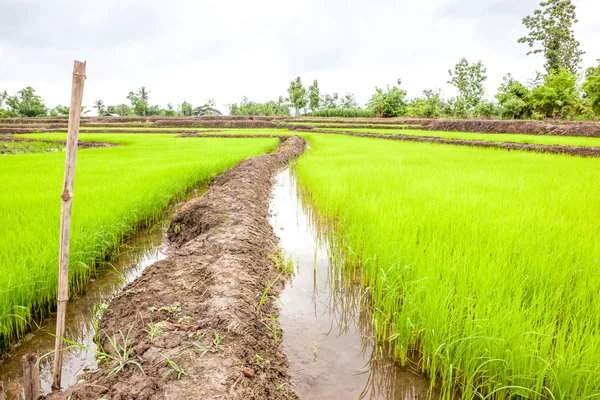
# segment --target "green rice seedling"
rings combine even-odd
[[[207,352],[211,351],[201,344],[196,342],[193,342],[192,344],[196,349],[197,350],[201,352],[201,356],[203,357]]]
[[[108,307],[108,303],[97,303],[93,305],[92,316],[92,322],[95,334],[94,341],[99,348],[101,348],[100,337],[99,325],[99,321],[101,317],[104,313]]]
[[[344,268],[357,268],[368,300],[374,333],[379,345],[405,366],[416,353],[420,369],[442,388],[442,398],[453,398],[456,389],[465,398],[513,399],[592,398],[600,393],[600,275],[597,270],[600,260],[600,186],[600,159],[425,143],[397,142],[343,136],[309,134],[310,147],[295,166],[304,201],[312,205],[323,226],[330,224],[337,234],[328,236],[344,256]]]
[[[164,359],[167,364],[168,368],[168,370],[163,374],[163,378],[165,379],[172,373],[176,373],[177,375],[177,380],[178,380],[183,376],[188,376],[188,372],[182,367],[179,365],[172,359],[166,356],[162,353],[159,353]]]
[[[274,343],[277,347],[281,339],[281,329],[279,325],[278,319],[273,317],[271,317],[261,321],[261,323],[272,333],[273,337]]]
[[[274,263],[278,271],[280,271],[284,276],[290,277],[294,275],[294,263],[291,257],[289,259],[286,255],[284,250],[278,247],[277,247],[273,253],[268,254],[268,258]]]
[[[257,306],[256,314],[259,315],[260,311],[262,307],[266,302],[269,298],[279,300],[274,296],[269,295],[269,293],[274,284],[278,282],[282,274],[281,272],[278,276],[268,283],[266,287],[262,293]]]
[[[152,341],[155,337],[162,335],[164,332],[159,325],[152,323],[154,322],[149,322],[144,330],[148,335],[148,340]]]
[[[213,343],[215,350],[219,350],[220,348],[221,343],[224,338],[224,336],[222,336],[216,331],[214,331]]]
[[[107,340],[114,351],[115,355],[103,352],[98,352],[97,355],[99,362],[105,362],[109,363],[109,373],[107,374],[107,378],[113,377],[123,370],[128,365],[136,366],[142,373],[145,373],[140,363],[136,360],[132,358],[131,353],[133,349],[129,338],[132,328],[131,326],[126,334],[123,334],[123,332],[119,330],[118,334],[112,337],[105,333]]]
[[[107,141],[121,144],[117,147],[85,149],[78,152],[73,209],[69,273],[72,294],[83,290],[96,263],[111,258],[121,242],[141,226],[148,226],[159,219],[169,204],[183,198],[189,190],[230,168],[243,159],[271,151],[279,145],[277,139],[176,138],[174,134],[91,134],[81,133],[80,140]],[[64,171],[64,153],[35,153],[0,157],[0,235],[0,349],[6,349],[8,345],[28,331],[32,318],[49,314],[56,300],[60,207],[60,196]],[[65,139],[65,133],[26,135],[24,136],[48,139]]]

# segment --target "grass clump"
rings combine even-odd
[[[458,392],[462,398],[578,398],[591,398],[600,392],[600,275],[598,269],[600,250],[600,179],[600,160],[565,156],[522,152],[313,134],[309,137],[311,147],[295,167],[300,184],[321,217],[334,222],[349,265],[360,265],[363,286],[369,295],[376,339],[403,365],[411,355],[419,354],[419,367],[431,377],[432,383],[440,383],[446,399]]]

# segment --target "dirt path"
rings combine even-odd
[[[107,378],[115,363],[102,363],[99,370],[84,377],[84,381],[65,392],[48,395],[48,399],[292,399],[298,398],[288,383],[287,359],[262,321],[266,317],[278,317],[278,309],[271,298],[257,311],[262,294],[270,281],[276,282],[268,294],[276,296],[285,284],[268,255],[273,251],[278,241],[268,221],[268,210],[275,173],[289,161],[303,153],[306,143],[303,138],[293,137],[283,142],[277,153],[259,156],[242,162],[229,171],[214,179],[205,195],[186,204],[173,219],[169,232],[172,247],[167,258],[148,267],[140,277],[125,288],[122,295],[112,300],[100,322],[101,341],[105,352],[116,355],[106,335],[117,339],[123,346],[122,334],[128,337],[129,360],[138,362],[143,371],[131,362],[113,377]],[[151,324],[162,332],[150,340]]]
[[[515,150],[557,154],[566,154],[575,156],[590,157],[600,157],[600,147],[584,146],[571,146],[555,145],[533,144],[510,142],[499,142],[476,140],[469,140],[449,138],[445,138],[433,136],[422,136],[398,134],[377,134],[346,131],[311,130],[310,132],[325,134],[336,134],[360,137],[381,139],[388,140],[394,140],[429,143],[434,143],[487,148],[497,148],[509,150]]]
[[[66,146],[66,140],[50,140],[42,139],[24,138],[16,137],[12,135],[0,135],[0,141],[19,142],[32,142],[37,143],[41,142],[46,143],[60,144]],[[78,148],[98,148],[119,146],[121,144],[115,143],[104,142],[82,141],[78,141]]]

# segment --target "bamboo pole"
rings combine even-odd
[[[24,381],[23,387],[25,400],[38,400],[41,394],[40,387],[40,378],[39,365],[37,364],[38,358],[38,354],[32,353],[34,354],[27,354],[22,356],[23,377]]]
[[[0,400],[6,400],[6,398],[4,390],[3,383],[4,382],[0,381]]]
[[[67,305],[69,297],[68,262],[69,254],[70,234],[71,216],[75,169],[81,109],[86,70],[85,62],[74,61],[71,101],[68,128],[67,148],[63,190],[62,194],[60,238],[59,280],[58,289],[58,307],[56,327],[55,350],[52,390],[60,390],[61,386],[62,364],[62,349],[65,330]]]

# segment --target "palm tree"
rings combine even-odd
[[[146,88],[145,87],[141,87],[137,92],[137,95],[142,102],[146,104],[148,104],[149,100],[149,96],[150,92],[146,90]]]
[[[106,109],[105,105],[102,100],[98,100],[94,102],[93,108],[96,108],[98,116],[102,116],[102,115],[106,114]]]

